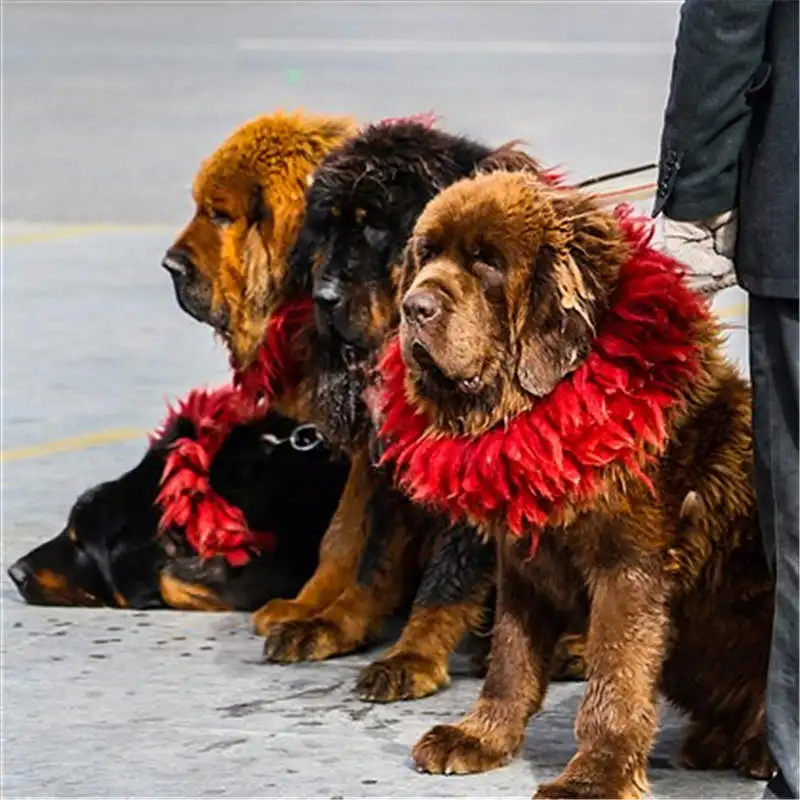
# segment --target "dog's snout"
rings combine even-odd
[[[343,299],[343,294],[341,286],[338,282],[330,281],[323,281],[315,284],[313,291],[313,300],[321,310],[330,311],[340,305]]]
[[[441,310],[441,306],[439,301],[433,293],[425,290],[420,290],[412,293],[405,298],[402,308],[404,316],[410,321],[419,325],[423,325],[429,322],[437,316]]]
[[[189,276],[192,269],[192,263],[188,254],[183,250],[173,247],[166,252],[161,265],[174,276],[185,277]]]
[[[16,561],[8,570],[8,575],[17,587],[20,590],[26,582],[30,574],[30,571],[25,563],[21,561]]]

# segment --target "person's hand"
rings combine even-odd
[[[674,220],[662,214],[660,230],[663,250],[670,256],[688,267],[688,281],[693,288],[705,294],[711,294],[736,284],[734,261],[738,219],[737,210],[733,209],[704,220],[688,222]]]

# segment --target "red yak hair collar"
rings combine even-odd
[[[179,526],[184,530],[187,543],[203,558],[222,554],[232,566],[240,566],[247,562],[253,552],[269,552],[275,547],[275,536],[271,531],[251,531],[241,510],[225,501],[210,485],[209,472],[211,463],[234,426],[262,418],[267,412],[270,402],[299,381],[297,350],[299,335],[313,323],[311,298],[307,296],[286,303],[270,318],[263,342],[253,363],[244,370],[235,372],[232,383],[213,390],[194,390],[174,409],[151,440],[161,437],[178,416],[191,421],[195,428],[195,437],[178,439],[171,445],[163,473],[157,502],[162,510],[160,526],[163,531],[172,526]]]
[[[513,535],[531,532],[535,551],[541,527],[557,519],[558,512],[575,503],[586,504],[601,492],[608,467],[619,464],[635,473],[653,490],[642,469],[664,450],[667,439],[665,412],[682,401],[682,391],[698,370],[699,353],[692,334],[697,322],[708,317],[708,306],[684,284],[684,267],[650,246],[653,228],[649,219],[632,217],[630,207],[620,207],[614,212],[632,251],[619,274],[619,281],[586,361],[527,411],[478,437],[448,435],[430,428],[428,418],[410,403],[405,392],[406,371],[397,336],[389,343],[379,364],[381,437],[388,445],[382,462],[393,464],[397,482],[414,501],[447,512],[453,520],[487,522],[503,518]]]

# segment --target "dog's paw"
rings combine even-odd
[[[431,729],[413,748],[412,758],[418,770],[434,774],[467,774],[484,772],[504,766],[510,761],[512,754],[491,749],[483,740],[466,732],[458,725],[438,725]]]
[[[627,759],[609,762],[605,756],[599,756],[589,753],[575,756],[560,776],[553,781],[539,786],[534,796],[534,800],[541,798],[584,798],[588,800],[599,798],[614,800],[638,800],[644,796],[647,790],[646,774],[643,767],[632,769]]]
[[[450,680],[446,665],[416,653],[398,653],[384,659],[374,662],[361,671],[356,686],[356,692],[360,699],[371,702],[391,702],[418,699],[432,694],[449,684]]]
[[[355,649],[358,643],[350,642],[339,626],[334,622],[323,619],[311,619],[280,623],[271,627],[267,634],[264,646],[264,659],[271,662],[282,663],[295,663],[305,661],[318,661],[350,652]]]
[[[252,620],[255,631],[258,635],[266,636],[273,627],[280,624],[309,619],[313,614],[315,609],[292,600],[280,599],[273,599],[252,614]]]
[[[767,780],[773,775],[775,767],[766,742],[766,735],[762,734],[742,743],[733,740],[734,733],[721,725],[705,724],[700,721],[692,724],[682,745],[679,761],[682,768],[689,770],[716,770],[736,768],[743,776],[759,780]]]
[[[590,800],[601,798],[611,800],[637,800],[645,795],[633,782],[623,786],[608,786],[602,783],[598,784],[559,778],[552,782],[540,785],[534,795],[534,800],[538,800],[546,798],[560,798]]]

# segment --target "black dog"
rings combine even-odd
[[[509,145],[494,151],[478,143],[412,122],[373,125],[327,156],[316,173],[308,194],[306,215],[289,265],[299,291],[312,291],[316,312],[316,331],[309,349],[315,378],[314,399],[321,429],[331,442],[354,456],[366,449],[375,454],[373,421],[363,398],[371,389],[372,367],[384,340],[398,322],[397,281],[407,239],[423,207],[442,189],[479,169],[539,169],[534,161]],[[462,636],[479,630],[491,618],[494,551],[470,525],[453,526],[400,497],[379,468],[372,469],[369,479],[368,535],[364,538],[353,526],[343,526],[330,552],[360,550],[360,568],[334,601],[311,618],[276,623],[267,633],[266,658],[283,662],[325,658],[353,650],[367,641],[383,617],[395,612],[405,598],[413,599],[413,609],[400,639],[382,659],[369,666],[358,679],[360,697],[384,702],[422,697],[448,684],[448,660]],[[336,565],[324,563],[325,553],[319,571],[333,574]],[[561,674],[575,672],[561,663]]]
[[[170,607],[203,610],[253,610],[273,597],[293,597],[317,566],[319,542],[336,507],[349,470],[347,462],[332,459],[329,449],[315,431],[272,412],[263,420],[237,427],[228,437],[210,467],[210,484],[227,502],[241,509],[251,529],[274,531],[278,543],[272,554],[255,555],[242,567],[232,567],[222,556],[204,560],[195,555],[178,529],[157,533],[160,512],[155,503],[170,443],[181,437],[192,437],[195,429],[189,420],[179,417],[162,437],[152,445],[138,465],[114,481],[105,482],[84,492],[73,505],[64,530],[14,563],[7,571],[24,599],[31,604],[144,608]]]

